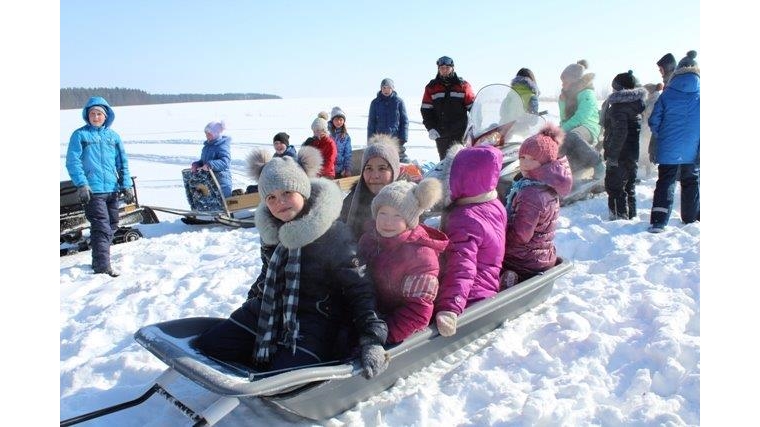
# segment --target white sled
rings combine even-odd
[[[551,269],[501,292],[495,296],[472,305],[458,318],[456,334],[450,337],[441,336],[434,325],[414,334],[398,345],[386,347],[391,359],[388,369],[369,381],[361,375],[359,360],[336,361],[315,366],[301,367],[277,372],[257,371],[249,367],[213,360],[195,350],[191,345],[192,339],[224,318],[189,318],[163,322],[143,327],[135,333],[135,340],[169,366],[145,394],[137,399],[60,422],[62,426],[72,425],[138,405],[156,393],[165,397],[197,425],[214,425],[241,403],[250,404],[253,399],[260,399],[274,407],[287,418],[298,418],[318,421],[331,418],[353,407],[358,403],[389,388],[397,381],[454,352],[487,333],[545,301],[551,293],[555,280],[572,269],[572,264],[558,260],[557,265]],[[192,409],[172,396],[167,388],[181,375],[220,397],[211,406],[198,410]]]

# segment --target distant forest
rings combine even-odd
[[[60,109],[81,109],[91,96],[100,96],[106,99],[111,107],[120,106],[175,103],[223,101],[236,100],[275,99],[282,99],[276,95],[253,93],[196,94],[151,94],[142,90],[122,88],[61,88],[60,93]]]

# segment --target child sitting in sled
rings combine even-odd
[[[461,149],[454,155],[448,176],[448,193],[452,204],[445,208],[441,221],[441,229],[449,238],[450,242],[443,255],[441,284],[435,306],[437,327],[442,336],[452,336],[456,331],[457,318],[465,308],[475,302],[494,295],[499,291],[499,275],[504,254],[505,232],[507,221],[504,205],[499,201],[496,190],[503,158],[502,152],[489,144]]]
[[[504,258],[502,276],[502,289],[512,286],[518,282],[529,278],[554,266],[557,258],[554,242],[556,223],[559,216],[560,198],[570,193],[573,182],[569,162],[565,156],[558,158],[558,151],[564,137],[564,131],[556,125],[548,124],[537,134],[530,137],[523,142],[519,151],[519,164],[522,177],[514,182],[507,197],[507,206],[508,224],[506,232],[506,250]]]
[[[438,291],[439,256],[448,244],[448,239],[443,232],[418,222],[420,215],[440,199],[442,193],[440,180],[428,178],[417,184],[406,181],[396,181],[382,188],[372,201],[371,206],[372,215],[375,221],[375,228],[363,234],[359,242],[360,259],[365,260],[376,287],[379,310],[388,326],[388,343],[393,344],[401,342],[415,332],[427,328],[433,315],[434,301]]]
[[[201,334],[192,345],[208,356],[271,370],[321,363],[345,356],[335,354],[337,334],[344,317],[350,318],[360,346],[360,360],[366,377],[370,378],[385,370],[388,364],[387,354],[382,346],[387,338],[387,325],[377,316],[374,285],[358,261],[355,244],[349,228],[338,219],[342,194],[335,182],[322,178],[312,179],[323,165],[318,149],[306,146],[299,151],[297,160],[287,156],[270,160],[269,150],[255,149],[248,158],[250,175],[258,182],[262,203],[256,210],[255,221],[261,238],[262,270],[251,297],[227,319]]]

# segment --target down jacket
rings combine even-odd
[[[377,315],[375,289],[363,265],[359,262],[356,244],[348,227],[337,219],[339,214],[341,193],[340,189],[335,183],[322,178],[312,180],[311,196],[304,207],[306,214],[284,224],[274,217],[263,202],[255,213],[256,226],[259,230],[262,247],[262,270],[248,295],[254,299],[261,293],[269,262],[277,244],[281,244],[288,248],[301,247],[300,283],[297,313],[298,319],[309,319],[309,323],[301,321],[301,334],[311,334],[323,348],[333,348],[344,320],[350,321],[362,343],[385,344],[388,326]],[[243,305],[255,310],[256,304],[250,299]]]
[[[373,135],[377,133],[388,134],[398,138],[402,144],[406,142],[408,137],[408,118],[404,102],[394,90],[389,96],[383,95],[381,91],[378,91],[376,98],[371,101],[368,118],[367,135],[368,140]]]
[[[556,249],[554,243],[555,231],[560,208],[560,198],[569,194],[572,186],[572,175],[567,157],[562,157],[552,162],[549,162],[531,172],[531,178],[542,184],[525,186],[514,194],[511,200],[506,238],[506,247],[503,268],[517,270],[518,274],[525,272],[533,274],[546,270],[554,266],[556,261]]]
[[[653,135],[657,138],[656,163],[668,165],[698,163],[700,139],[700,76],[698,67],[685,67],[676,70],[657,101],[649,119],[649,125]]]
[[[394,237],[385,238],[379,235],[376,230],[364,234],[359,241],[359,252],[361,260],[366,260],[377,290],[378,308],[388,326],[388,344],[399,343],[415,332],[427,327],[433,314],[435,298],[438,292],[439,256],[449,242],[445,233],[421,224]]]
[[[232,189],[232,179],[230,170],[231,156],[230,148],[231,140],[229,136],[223,135],[213,140],[208,140],[204,142],[201,153],[200,160],[192,163],[198,167],[206,165],[212,170],[225,194],[224,197],[230,197]]]
[[[74,185],[78,187],[88,185],[93,193],[109,193],[132,187],[132,181],[128,166],[128,160],[120,136],[110,128],[115,119],[115,113],[103,97],[91,97],[81,111],[86,125],[77,129],[72,133],[67,150],[66,161],[67,170]],[[103,106],[106,111],[107,117],[102,126],[96,127],[89,124],[88,115],[89,108],[96,105]]]

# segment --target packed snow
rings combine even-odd
[[[637,185],[638,219],[607,222],[606,193],[562,208],[556,238],[557,252],[575,268],[557,281],[547,301],[459,351],[398,382],[392,388],[323,423],[328,426],[469,425],[533,426],[622,425],[700,426],[700,223],[684,225],[680,222],[678,193],[669,225],[663,234],[646,233],[656,177],[649,177]],[[183,224],[178,215],[157,212],[161,223],[137,226],[145,238],[112,246],[112,265],[123,274],[116,278],[91,273],[89,251],[60,257],[60,420],[136,398],[149,388],[166,366],[132,339],[134,332],[143,326],[173,319],[198,316],[225,317],[243,303],[250,285],[261,269],[257,229],[235,229],[219,225],[195,226]],[[245,175],[245,156],[255,146],[271,148],[272,135],[285,130],[297,146],[310,134],[310,124],[319,111],[339,106],[345,111],[354,148],[365,146],[369,98],[248,100],[244,101],[117,107],[113,128],[123,137],[142,205],[187,209],[180,171],[200,156],[204,127],[210,120],[225,119],[233,144],[233,179],[238,189],[254,182]],[[189,424],[180,411],[156,395],[139,406],[88,422],[89,426],[164,426]],[[287,420],[259,401],[239,406],[217,425],[311,425],[315,423]],[[417,99],[405,99],[410,117],[409,155],[420,162],[437,161],[437,152],[422,126]],[[83,125],[81,109],[60,111],[61,180],[69,180],[65,167],[65,153],[71,131]],[[184,378],[173,388],[174,395],[198,410],[214,400],[214,395]],[[542,103],[541,108],[556,113],[556,103]]]

